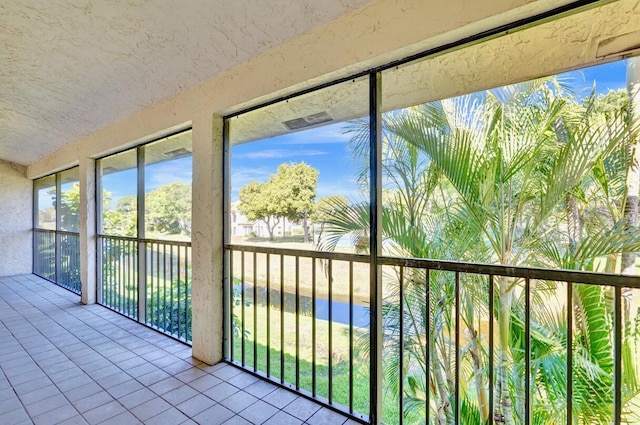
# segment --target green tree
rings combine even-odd
[[[103,233],[110,235],[135,237],[137,232],[137,197],[133,194],[119,198],[114,209],[111,209],[111,199],[103,197]]]
[[[539,80],[487,92],[413,107],[384,116],[383,168],[386,184],[383,199],[382,224],[386,251],[396,255],[515,265],[593,270],[597,258],[638,250],[640,239],[638,232],[621,233],[619,226],[584,227],[584,235],[568,235],[569,200],[577,195],[600,163],[607,161],[626,140],[628,129],[623,120],[596,112],[590,101],[580,106],[553,80]],[[475,385],[476,397],[462,399],[462,414],[488,421],[486,366],[487,354],[477,335],[482,306],[488,306],[487,282],[468,280],[461,285],[459,314],[470,336],[467,345],[461,348],[461,370],[473,371],[455,383],[449,366],[456,360],[452,351],[454,283],[451,273],[431,272],[429,289],[432,317],[428,317],[424,308],[425,274],[417,269],[396,280],[406,293],[402,306],[394,296],[400,289],[390,290],[391,297],[384,304],[386,378],[388,385],[397,386],[398,367],[404,368],[406,415],[423,416],[427,391],[441,424],[453,422],[451,398],[455,389]],[[566,330],[562,331],[563,320],[542,301],[532,327],[533,379],[544,403],[536,403],[535,420],[561,417],[566,406],[563,371],[567,350],[574,350],[574,417],[588,423],[606,423],[612,412],[610,389],[612,373],[611,311],[607,309],[607,292],[599,287],[575,285],[576,317],[580,317],[574,347],[566,347]],[[533,390],[524,387],[524,304],[521,280],[495,277],[497,333],[495,403],[495,423],[512,424],[522,421],[524,392]],[[352,212],[336,214],[325,234],[325,242],[369,224],[361,218],[368,205],[351,205]],[[536,294],[538,301],[555,295],[557,283],[547,281]],[[403,330],[404,358],[398,359],[399,329]],[[434,381],[424,386],[428,369]],[[399,321],[401,309],[405,314],[406,324]],[[432,363],[425,364],[427,349]],[[363,134],[356,126],[354,134]]]
[[[60,218],[62,230],[77,232],[79,231],[80,196],[80,190],[79,183],[74,183],[69,190],[63,191],[61,195],[61,205]]]
[[[317,187],[318,174],[318,170],[301,161],[300,163],[286,163],[279,166],[277,172],[272,178],[273,185],[271,189],[274,195],[283,202],[284,216],[290,220],[297,222],[302,221],[304,236],[304,243],[308,242],[308,219],[309,215],[313,210]]]
[[[266,224],[270,241],[274,241],[273,231],[279,222],[283,212],[281,203],[271,196],[272,191],[271,189],[272,185],[271,181],[260,183],[253,181],[242,188],[239,193],[240,204],[238,206],[238,210],[244,214],[249,220],[254,221],[258,220],[262,221]]]
[[[325,224],[333,219],[341,211],[348,209],[349,202],[346,197],[339,195],[331,195],[320,198],[316,201],[312,213],[308,216],[314,224],[314,229],[316,224],[320,224],[319,235],[319,239],[323,239],[323,233]]]
[[[239,211],[246,215],[249,220],[259,220],[264,222],[267,226],[270,241],[274,240],[273,231],[282,217],[295,221],[302,221],[305,235],[305,241],[308,241],[308,233],[307,218],[313,209],[317,186],[318,170],[302,162],[297,164],[293,163],[285,163],[280,165],[276,173],[271,175],[268,181],[263,183],[252,182],[241,188],[239,195],[240,203],[238,207]]]
[[[343,209],[349,205],[349,202],[347,198],[341,195],[330,195],[328,196],[319,198],[316,202],[312,212],[308,217],[315,223],[323,223],[332,219],[335,215],[337,210]]]
[[[191,185],[179,182],[175,182],[162,186],[146,195],[145,202],[145,218],[148,229],[154,232],[173,234],[184,234],[189,235],[191,231]]]

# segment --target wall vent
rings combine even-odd
[[[282,123],[290,130],[299,130],[304,128],[313,126],[333,121],[333,118],[323,111],[309,115],[305,117],[301,117],[286,121]]]

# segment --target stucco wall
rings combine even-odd
[[[32,243],[31,229],[32,225],[32,182],[26,176],[26,171],[24,167],[6,162],[0,160],[0,217],[4,218],[0,222],[0,276],[6,276],[29,273],[32,271],[32,257],[31,253]]]
[[[458,39],[562,4],[568,0],[486,0],[482,2],[463,0],[436,3],[419,0],[376,0],[364,7],[285,43],[238,66],[215,75],[209,79],[126,117],[122,120],[73,142],[28,167],[29,178],[36,178],[77,164],[80,157],[97,157],[150,140],[173,129],[183,128],[202,113],[221,115],[287,93],[341,77],[438,45]]]

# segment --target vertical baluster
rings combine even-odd
[[[354,383],[353,381],[354,375],[353,371],[354,367],[354,357],[353,353],[354,349],[354,319],[353,321],[354,313],[353,278],[353,261],[349,261],[349,407],[349,412],[353,414],[353,389]]]
[[[101,270],[103,279],[102,280],[102,284],[100,289],[102,293],[102,303],[108,305],[108,294],[107,289],[109,285],[111,278],[112,273],[110,265],[113,263],[112,259],[111,250],[106,248],[110,245],[107,237],[102,240],[102,248],[106,261]]]
[[[176,332],[174,324],[174,296],[173,298],[174,290],[174,253],[176,246],[171,244],[170,249],[171,249],[170,256],[170,263],[169,265],[170,269],[169,273],[170,283],[170,291],[169,300],[170,308],[169,312],[170,332],[172,335],[176,335]],[[178,244],[177,248],[179,249],[180,247]]]
[[[617,425],[621,424],[622,408],[622,392],[623,388],[622,371],[622,356],[623,318],[622,289],[620,286],[616,286],[614,290],[614,376],[614,424]]]
[[[125,246],[126,242],[123,238],[119,242],[119,252],[120,256],[119,261],[119,269],[120,273],[119,278],[117,284],[117,291],[116,308],[119,312],[123,312],[122,301],[123,301],[122,296],[123,291],[122,290],[122,283],[124,282],[125,276],[126,271],[123,263]]]
[[[138,274],[140,270],[140,260],[139,245],[135,242],[130,242],[131,247],[133,262],[133,267],[131,271],[132,278],[131,279],[131,288],[133,288],[134,294],[133,305],[132,307],[133,311],[132,315],[135,319],[139,317],[140,293],[138,283]]]
[[[163,262],[163,269],[162,273],[163,277],[163,290],[162,299],[163,321],[163,331],[167,333],[167,256],[166,254],[167,244],[163,242],[163,256],[162,254]]]
[[[109,238],[105,238],[104,243],[108,253],[109,263],[108,261],[109,267],[107,271],[107,279],[106,283],[103,288],[103,294],[106,305],[110,308],[111,288],[112,283],[115,278],[115,267],[114,269],[115,262],[113,248],[114,250],[114,242]]]
[[[295,353],[295,385],[298,391],[300,387],[299,382],[300,366],[299,362],[300,342],[300,323],[299,318],[300,314],[299,307],[300,302],[299,283],[299,256],[295,255],[295,315],[296,319],[295,324],[296,328],[295,337],[296,348]]]
[[[258,294],[257,289],[258,284],[257,279],[257,253],[253,251],[253,317],[253,367],[254,371],[257,371],[257,364],[258,360],[257,351],[257,341],[258,337],[257,324],[257,317],[258,313],[257,308],[258,301],[257,298]]]
[[[572,380],[573,372],[573,301],[573,283],[567,281],[567,292],[566,296],[567,302],[567,365],[566,363],[567,371],[567,387],[566,391],[567,411],[567,425],[573,425],[573,378]]]
[[[531,284],[530,279],[526,277],[525,282],[525,413],[525,425],[530,425],[531,421],[531,393],[532,391],[530,379],[531,359],[531,343],[530,339],[531,315],[531,307],[530,302]]]
[[[266,359],[266,372],[268,377],[270,377],[271,365],[270,355],[271,345],[271,314],[271,301],[270,294],[271,290],[270,283],[270,255],[268,252],[266,255],[266,322],[266,336],[267,340]]]
[[[494,305],[494,278],[492,274],[487,277],[489,282],[488,287],[489,313],[489,407],[489,422],[493,424],[495,411],[494,410],[494,332],[494,322],[495,318]]]
[[[129,289],[131,286],[131,281],[136,277],[132,275],[131,265],[132,249],[131,241],[123,239],[124,246],[123,251],[125,276],[124,283],[125,281],[124,298],[124,306],[125,314],[131,315],[130,311],[131,307],[131,303],[129,299]]]
[[[129,241],[129,249],[131,261],[130,273],[129,286],[129,290],[131,298],[130,303],[130,315],[133,319],[138,317],[139,295],[138,287],[139,259],[138,257],[139,249],[136,243]]]
[[[229,307],[229,320],[231,324],[230,328],[229,339],[229,350],[230,360],[233,361],[235,360],[234,355],[234,321],[234,296],[233,294],[235,289],[234,274],[234,262],[233,260],[235,252],[231,249],[229,249],[229,284],[230,286],[228,303]]]
[[[246,321],[245,308],[245,252],[244,249],[241,253],[241,364],[244,368],[245,364],[245,325]]]
[[[458,271],[455,274],[455,328],[455,363],[454,378],[455,382],[454,413],[455,422],[456,424],[460,423],[460,378],[460,354],[459,356],[460,350],[460,275]]]
[[[118,254],[119,244],[117,239],[111,239],[110,244],[112,260],[112,269],[111,278],[109,284],[109,292],[108,296],[109,300],[108,307],[114,310],[115,292],[115,287],[119,274],[119,268],[117,264],[118,260]]]
[[[160,260],[160,242],[155,242],[156,254],[156,265],[154,273],[156,277],[156,284],[155,291],[156,297],[155,320],[154,318],[156,328],[159,329],[161,328],[161,320],[160,316],[161,310],[161,301],[160,297],[161,287],[160,277],[161,279],[160,268],[161,263]]]
[[[177,300],[177,326],[178,338],[181,339],[182,321],[182,317],[181,313],[182,307],[181,301],[183,295],[186,297],[182,290],[182,280],[183,276],[181,263],[182,253],[182,247],[178,245],[177,254],[177,271],[176,271],[178,283]]]
[[[403,425],[404,421],[404,401],[403,397],[404,389],[403,385],[404,383],[404,372],[403,368],[404,362],[404,267],[401,266],[399,272],[399,297],[398,301],[399,313],[399,339],[398,344],[399,351],[398,374],[398,392],[399,424]]]
[[[121,279],[121,239],[113,239],[112,242],[115,247],[114,258],[114,263],[115,271],[113,280],[110,285],[111,293],[111,297],[110,308],[111,308],[117,311],[118,295],[118,283]]]
[[[317,378],[316,363],[316,340],[317,336],[316,321],[316,301],[317,297],[316,292],[316,261],[312,257],[312,326],[312,396],[315,397],[316,395]]]
[[[107,239],[109,243],[109,247],[111,262],[111,268],[109,278],[108,290],[107,297],[107,306],[113,310],[113,302],[115,295],[115,282],[117,281],[119,270],[117,267],[117,253],[118,247],[117,240],[112,238]]]
[[[154,257],[153,244],[154,243],[150,242],[145,250],[145,255],[147,255],[148,260],[145,266],[144,274],[145,272],[144,280],[149,283],[146,285],[145,297],[149,297],[147,298],[150,299],[151,308],[147,310],[145,320],[148,324],[153,322],[153,318],[156,307],[155,296],[154,261]]]
[[[425,384],[425,424],[429,425],[430,413],[430,388],[431,366],[430,368],[431,357],[430,353],[431,347],[431,329],[430,324],[431,320],[430,297],[430,270],[426,268],[425,273],[425,315],[426,313],[425,322],[426,344],[426,356],[425,367],[426,371]]]
[[[281,383],[284,383],[285,377],[284,347],[284,320],[285,316],[284,313],[285,306],[284,289],[284,256],[282,253],[280,256],[280,309],[281,319],[280,323],[281,327],[280,332],[280,369],[281,375],[280,377]]]
[[[113,276],[113,257],[112,246],[111,241],[106,236],[102,241],[102,248],[106,254],[107,260],[103,266],[102,270],[104,278],[102,282],[102,301],[105,305],[109,306],[109,285],[111,285],[111,276]]]
[[[127,273],[126,272],[125,286],[125,290],[124,294],[125,298],[125,314],[131,317],[131,306],[129,289],[131,284],[132,275],[131,262],[131,241],[126,241],[126,261],[125,261]]]
[[[328,400],[329,404],[333,404],[333,358],[333,340],[332,336],[333,326],[333,302],[332,297],[333,275],[332,270],[333,266],[332,259],[328,259],[328,327],[329,325],[328,334],[328,352],[329,356],[328,361]]]
[[[120,267],[122,270],[122,278],[119,283],[119,312],[122,314],[126,314],[127,304],[127,294],[126,290],[129,277],[128,258],[127,254],[129,246],[129,241],[125,239],[121,239],[121,258]]]
[[[191,325],[188,313],[190,311],[191,301],[191,293],[189,279],[190,279],[189,272],[189,246],[185,246],[185,279],[184,283],[185,287],[184,289],[185,297],[184,316],[185,322],[185,332],[184,339],[189,341],[191,333],[190,331]]]

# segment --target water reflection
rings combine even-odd
[[[332,319],[334,323],[349,325],[349,303],[334,300],[331,304],[332,306]],[[369,328],[369,309],[366,305],[353,304],[353,327]],[[320,320],[329,320],[329,300],[322,298],[316,298],[316,318]],[[301,315],[312,317],[313,303],[313,298],[305,295],[299,295],[299,311]],[[296,296],[294,293],[284,292],[284,311],[290,313],[296,313]],[[270,289],[270,304],[272,309],[281,310],[281,293],[279,289]],[[266,306],[267,296],[267,291],[265,287],[257,287],[257,305],[262,307]],[[244,288],[246,303],[253,303],[253,285],[245,283]],[[241,289],[240,285],[233,285],[239,295]]]

